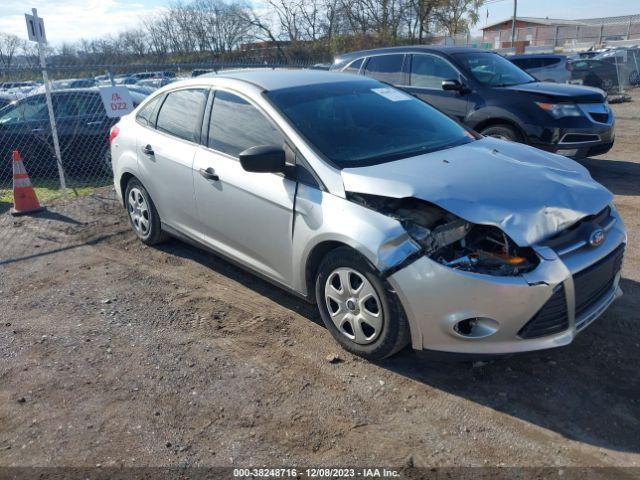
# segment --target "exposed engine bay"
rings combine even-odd
[[[448,267],[460,270],[498,276],[514,276],[533,270],[539,262],[538,258],[531,248],[518,246],[504,233],[494,226],[479,225],[473,224],[431,203],[415,198],[392,198],[381,196],[348,192],[346,197],[353,202],[398,220],[412,239],[422,247],[424,255]]]

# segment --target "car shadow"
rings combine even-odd
[[[617,195],[632,196],[640,195],[640,163],[636,163],[622,160],[617,160],[606,158],[585,158],[578,161],[588,169],[594,179],[605,186],[612,192]]]
[[[629,452],[640,452],[640,438],[637,434],[637,420],[640,416],[640,381],[638,355],[640,348],[640,331],[637,327],[640,321],[640,283],[629,279],[623,279],[621,285],[625,295],[613,304],[605,314],[577,337],[571,345],[562,348],[507,357],[490,362],[452,361],[446,357],[436,360],[408,349],[389,359],[376,363],[381,367],[412,380],[466,399],[523,421],[532,423],[571,439],[606,448]],[[320,325],[322,321],[314,306],[249,273],[219,257],[176,240],[172,240],[158,248],[166,253],[195,261],[239,283]]]

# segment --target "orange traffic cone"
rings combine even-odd
[[[13,216],[39,212],[45,209],[40,205],[37,197],[28,175],[25,167],[18,150],[13,150],[13,185],[14,205],[10,212]]]

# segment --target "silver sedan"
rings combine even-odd
[[[347,350],[370,359],[386,358],[410,344],[413,348],[472,354],[497,354],[536,350],[566,345],[620,296],[619,279],[626,238],[624,225],[612,203],[612,194],[592,179],[586,169],[571,160],[526,146],[480,136],[403,91],[361,76],[312,71],[256,70],[214,74],[176,83],[159,90],[113,127],[110,136],[115,185],[137,236],[147,244],[156,244],[170,235],[198,244],[315,303],[331,335]]]

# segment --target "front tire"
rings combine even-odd
[[[396,295],[377,270],[363,257],[355,251],[347,247],[341,247],[330,252],[323,260],[318,269],[315,288],[317,304],[324,323],[338,343],[347,351],[370,360],[379,360],[389,357],[406,347],[410,340],[410,332],[407,319]]]
[[[141,182],[133,178],[128,182],[125,194],[125,205],[133,231],[142,242],[148,245],[155,245],[167,239],[166,234],[162,231],[160,218],[153,202],[149,194]]]
[[[500,124],[490,126],[484,129],[480,132],[483,136],[487,136],[504,140],[513,142],[517,142],[521,143],[522,139],[519,133],[514,128],[509,125]]]

